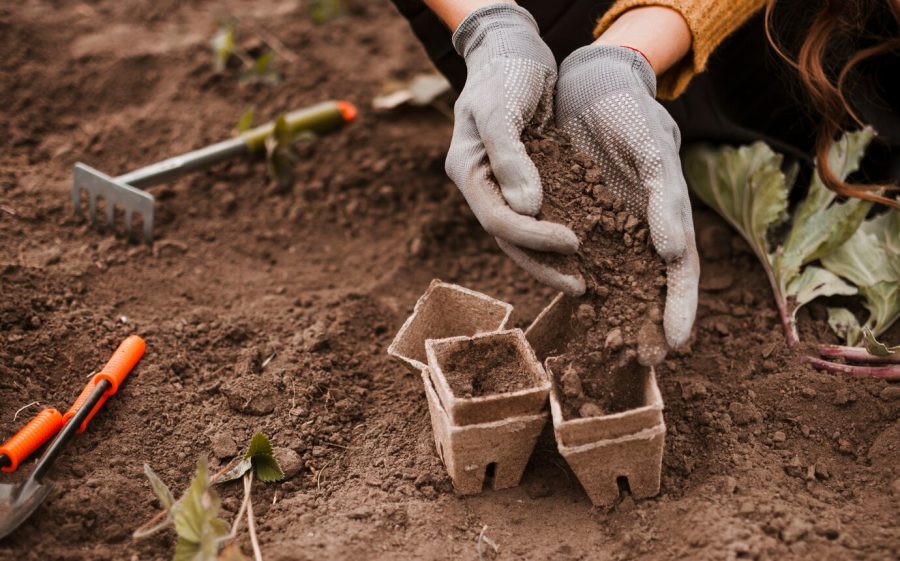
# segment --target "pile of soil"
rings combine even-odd
[[[599,168],[590,158],[576,150],[561,132],[550,127],[541,131],[529,130],[525,136],[526,149],[537,166],[544,189],[544,198],[539,218],[569,226],[581,242],[579,250],[573,257],[529,251],[534,259],[568,273],[581,272],[588,287],[578,308],[576,334],[567,344],[553,373],[560,387],[565,418],[575,418],[613,413],[640,406],[645,365],[656,364],[664,358],[666,351],[661,312],[665,296],[665,263],[653,249],[646,223],[626,210],[625,205],[604,183]]]
[[[511,392],[530,387],[536,384],[520,353],[513,342],[494,339],[481,338],[461,342],[442,357],[442,370],[454,395],[458,397],[472,397]]]
[[[457,498],[436,453],[422,380],[388,358],[386,348],[434,277],[463,285],[516,305],[509,327],[525,328],[555,294],[521,272],[483,231],[442,169],[453,123],[428,107],[381,114],[366,109],[387,80],[405,80],[432,67],[407,25],[386,1],[346,0],[347,16],[319,26],[308,15],[309,2],[197,2],[100,0],[88,3],[11,2],[0,5],[0,129],[7,134],[0,155],[0,435],[10,435],[41,406],[66,407],[127,334],[138,333],[147,341],[147,353],[114,397],[60,456],[46,478],[56,487],[31,519],[0,544],[0,560],[171,560],[176,536],[171,531],[137,542],[129,534],[159,510],[142,468],[146,462],[177,492],[186,488],[200,456],[209,456],[213,470],[227,463],[260,430],[301,459],[292,476],[277,484],[254,483],[253,498],[259,538],[266,561],[317,559],[476,559],[493,555],[479,538],[482,533],[500,546],[496,559],[643,559],[897,559],[900,540],[900,388],[881,380],[853,379],[814,371],[786,347],[765,276],[748,246],[715,214],[698,206],[694,214],[703,274],[694,339],[656,367],[668,430],[659,497],[595,510],[558,453],[549,427],[517,488]],[[247,106],[256,105],[259,121],[328,98],[347,98],[362,108],[356,125],[302,146],[292,189],[270,191],[263,161],[237,160],[150,190],[157,195],[157,241],[152,249],[99,233],[73,216],[68,197],[73,163],[79,161],[113,174],[228,137]],[[273,64],[283,79],[274,85],[241,81],[238,72],[214,73],[208,41],[222,19],[237,20],[237,43],[264,51],[259,34],[281,40]],[[831,341],[825,306],[814,303],[798,313],[803,340]],[[231,523],[241,505],[242,487],[237,483],[222,485],[222,518]],[[16,474],[0,474],[3,483],[22,480],[34,464],[26,461]],[[250,553],[245,523],[236,541]],[[900,342],[900,327],[885,334],[887,342]]]

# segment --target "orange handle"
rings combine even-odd
[[[55,408],[48,408],[41,411],[13,436],[0,447],[0,453],[9,458],[10,464],[1,469],[5,472],[12,472],[16,470],[19,464],[59,431],[64,423],[62,415]]]
[[[75,402],[63,416],[64,423],[76,414],[92,391],[101,380],[107,380],[111,386],[103,396],[79,428],[78,433],[85,431],[89,422],[110,396],[116,393],[120,385],[128,375],[143,355],[146,346],[144,341],[139,336],[133,335],[127,338],[121,343],[105,366],[99,373],[95,374],[79,395]]]

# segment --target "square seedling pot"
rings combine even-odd
[[[646,368],[641,380],[643,396],[640,406],[622,412],[599,416],[565,420],[554,366],[557,360],[551,356],[546,362],[547,373],[553,378],[550,399],[551,413],[558,450],[570,466],[594,505],[611,505],[620,496],[620,483],[626,483],[635,499],[655,496],[659,492],[662,461],[666,428],[662,414],[663,404],[653,368]]]
[[[545,412],[534,415],[514,417],[500,421],[462,426],[454,426],[439,399],[426,368],[421,371],[427,397],[436,449],[452,480],[457,494],[468,495],[480,493],[484,488],[487,475],[492,471],[491,487],[496,490],[517,486],[549,414]]]
[[[435,279],[423,295],[417,302],[412,313],[400,329],[388,349],[388,354],[401,362],[415,374],[426,367],[425,340],[430,339],[439,339],[457,336],[469,336],[482,333],[500,330],[505,327],[513,308],[509,304],[472,290]]]
[[[662,414],[663,403],[653,368],[646,368],[641,375],[642,397],[640,406],[622,412],[600,416],[565,420],[554,366],[558,363],[554,355],[560,354],[574,333],[570,331],[578,301],[560,294],[538,315],[526,332],[526,337],[541,360],[545,361],[545,370],[551,381],[550,405],[555,437],[559,451],[573,470],[594,505],[610,505],[619,498],[621,478],[626,480],[633,496],[639,498],[655,496],[659,491],[663,450],[666,429]]]
[[[520,328],[476,335],[427,340],[425,345],[429,372],[435,389],[442,405],[454,425],[461,426],[499,421],[513,417],[539,414],[545,410],[550,388],[550,380]],[[459,395],[453,388],[451,378],[458,374],[471,375],[474,371],[481,384],[495,383],[500,376],[507,376],[510,384],[521,385],[519,389],[508,390],[471,396]],[[452,357],[465,354],[467,373],[458,372],[459,366],[451,363]]]

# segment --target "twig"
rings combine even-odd
[[[39,405],[41,403],[38,401],[34,401],[32,402],[27,404],[19,408],[15,413],[12,421],[16,421],[18,416],[20,412],[35,405]]]
[[[244,516],[250,502],[251,493],[247,484],[246,481],[247,476],[245,474],[244,493],[244,497],[240,508],[234,520],[230,534],[222,541],[229,541],[235,538],[240,525],[240,522]]]
[[[17,215],[17,211],[11,207],[4,205],[0,204],[0,211],[4,212],[11,215],[11,216],[15,216]]]
[[[263,561],[261,552],[258,541],[252,505],[252,501],[247,501],[247,511],[248,529],[254,554],[255,561]],[[251,469],[245,476],[244,481],[245,494],[249,496],[252,482],[253,472]]]
[[[871,377],[889,380],[900,380],[900,364],[885,366],[867,366],[843,364],[827,361],[817,357],[809,356],[802,357],[817,369],[833,373],[842,374],[854,377]]]
[[[485,533],[488,527],[486,524],[482,528],[477,540],[477,550],[479,558],[479,561],[484,561],[484,550],[482,544],[487,544],[493,549],[495,553],[499,552],[499,546],[492,539],[488,537]]]

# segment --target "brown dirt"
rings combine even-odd
[[[442,370],[454,394],[458,397],[483,396],[514,391],[534,386],[535,382],[530,376],[523,359],[516,346],[511,342],[486,339],[477,339],[469,341],[465,341],[447,353],[442,362]]]
[[[136,543],[129,534],[157,510],[141,466],[147,461],[173,488],[185,488],[199,455],[220,466],[259,429],[301,457],[300,472],[281,484],[256,484],[253,494],[261,546],[268,561],[307,559],[478,559],[477,538],[481,530],[501,547],[497,559],[895,559],[899,556],[900,402],[897,386],[874,380],[854,380],[812,371],[785,348],[764,275],[745,244],[708,210],[695,213],[704,273],[695,337],[688,349],[671,355],[657,368],[668,427],[661,496],[607,510],[594,510],[548,438],[539,443],[520,487],[463,499],[455,496],[434,449],[421,380],[390,360],[384,350],[433,277],[461,284],[516,304],[512,327],[524,327],[552,297],[505,258],[479,226],[441,169],[452,125],[438,112],[415,109],[380,115],[365,109],[385,79],[403,79],[430,66],[406,25],[385,2],[348,1],[348,17],[319,27],[304,14],[308,3],[100,2],[90,3],[11,3],[0,6],[0,128],[6,132],[6,149],[0,152],[0,434],[10,434],[36,407],[14,412],[33,401],[64,408],[125,335],[136,331],[147,339],[148,352],[128,381],[59,459],[48,477],[57,487],[31,520],[0,546],[0,560],[170,559],[175,539],[170,532]],[[226,137],[247,105],[256,104],[260,119],[332,96],[347,97],[364,108],[356,126],[304,147],[293,190],[269,192],[262,162],[235,161],[155,189],[160,207],[159,243],[151,250],[98,233],[73,217],[68,200],[72,164],[79,159],[111,174]],[[240,16],[239,41],[254,40],[241,26],[258,25],[298,56],[293,64],[275,60],[284,80],[274,88],[212,73],[207,43],[221,16]],[[828,338],[823,305],[801,311],[802,336]],[[223,486],[223,517],[230,521],[239,508],[240,484]],[[25,477],[29,463],[18,474],[1,474],[4,483]]]
[[[640,385],[637,381],[642,367],[636,362],[639,352],[643,363],[654,364],[664,355],[666,345],[661,326],[665,287],[665,264],[652,248],[647,224],[624,209],[624,205],[603,183],[599,167],[586,156],[576,151],[562,133],[550,127],[539,133],[530,129],[526,134],[526,148],[537,166],[544,188],[544,201],[539,218],[567,225],[575,232],[582,244],[574,257],[528,252],[537,259],[567,272],[579,271],[586,280],[587,290],[578,309],[578,336],[568,342],[557,371],[552,373],[561,385],[564,413],[568,419],[619,412],[640,405]]]

